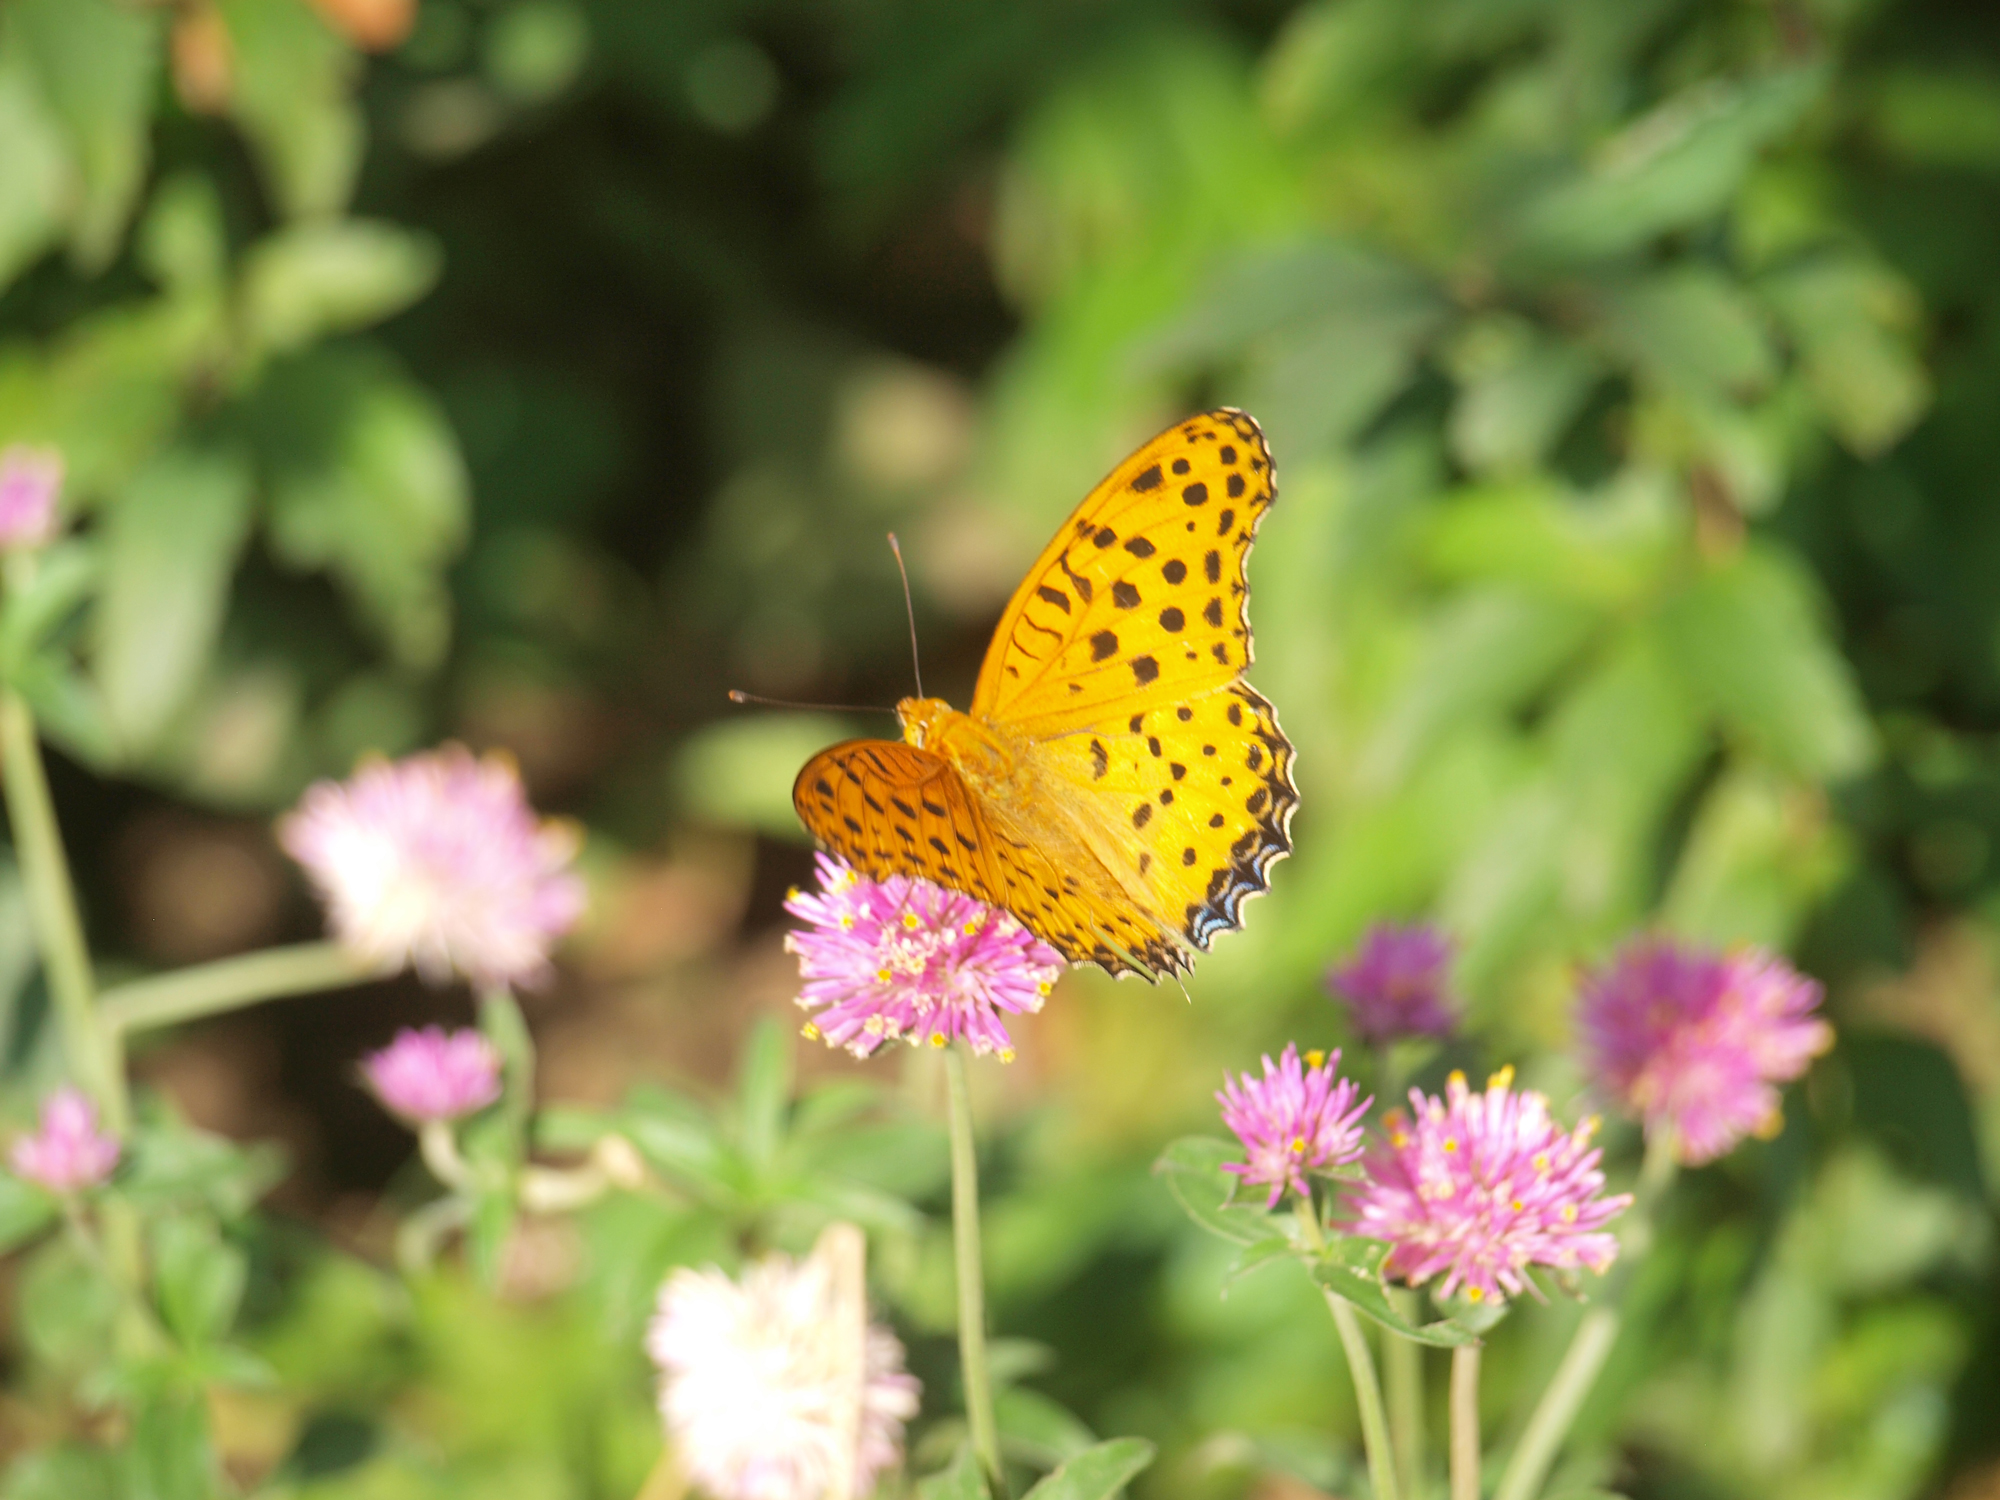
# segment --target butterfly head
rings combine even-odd
[[[990,787],[1010,778],[1014,769],[1014,758],[984,725],[938,698],[905,698],[896,705],[907,744],[930,751],[952,762],[963,775],[976,786]]]

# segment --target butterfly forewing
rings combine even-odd
[[[1244,413],[1222,408],[1176,424],[1137,451],[1096,487],[1049,544],[1008,606],[983,664],[972,704],[973,716],[1039,737],[1106,721],[1156,702],[1226,685],[1240,677],[1251,658],[1245,560],[1275,489],[1270,453],[1256,424]]]

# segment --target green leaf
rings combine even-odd
[[[1681,267],[1610,285],[1602,295],[1606,337],[1613,349],[1637,367],[1643,377],[1671,392],[1696,401],[1716,402],[1749,397],[1765,388],[1776,373],[1776,357],[1758,311],[1739,285],[1711,268]]]
[[[1033,1390],[1017,1387],[1000,1388],[995,1397],[995,1416],[1003,1447],[1008,1456],[1040,1469],[1049,1469],[1086,1451],[1097,1441],[1094,1434],[1082,1421],[1056,1401]]]
[[[100,272],[114,257],[145,172],[164,20],[161,14],[103,0],[15,0],[10,7],[11,35],[19,40],[35,72],[42,95],[69,138],[82,189],[70,225],[76,258],[87,273]],[[13,141],[8,139],[9,170],[13,169]]]
[[[21,58],[9,48],[0,47],[0,141],[5,141],[6,165],[0,172],[0,291],[54,243],[61,233],[70,169],[68,154],[57,124],[50,116]]]
[[[0,1253],[11,1251],[40,1233],[57,1219],[56,1201],[47,1192],[24,1182],[9,1173],[0,1173]]]
[[[80,671],[66,653],[45,652],[13,670],[12,682],[33,711],[39,729],[48,740],[87,765],[100,770],[111,770],[119,759],[120,745],[98,686]]]
[[[1282,1235],[1275,1235],[1244,1247],[1224,1270],[1223,1283],[1225,1290],[1236,1281],[1276,1261],[1302,1254],[1300,1248],[1292,1238]]]
[[[75,1376],[98,1370],[108,1350],[120,1303],[119,1292],[100,1268],[85,1261],[65,1237],[50,1238],[28,1257],[17,1304],[21,1341],[34,1360]]]
[[[64,1443],[24,1454],[7,1468],[4,1495],[6,1500],[128,1500],[121,1455],[93,1445]]]
[[[1473,330],[1463,342],[1455,370],[1461,385],[1447,430],[1455,456],[1476,473],[1499,476],[1523,474],[1534,469],[1564,433],[1603,374],[1602,364],[1591,352],[1572,343],[1549,340],[1529,330],[1490,326]]]
[[[1797,346],[1807,387],[1843,444],[1863,458],[1879,455],[1907,433],[1929,407],[1933,388],[1916,346],[1921,307],[1912,288],[1890,269],[1856,252],[1824,254],[1766,276],[1762,288]]]
[[[526,1150],[526,1134],[534,1106],[536,1055],[533,1040],[517,1000],[506,989],[496,989],[481,995],[478,1008],[478,1028],[502,1058],[504,1087],[499,1113],[506,1123],[511,1140],[510,1160],[519,1161]]]
[[[407,307],[426,293],[435,282],[441,266],[441,252],[429,238],[380,221],[343,220],[292,226],[257,243],[244,257],[241,280],[242,322],[257,348],[270,354],[298,350],[329,335],[363,329]]]
[[[162,183],[141,226],[138,247],[140,261],[147,273],[170,291],[184,293],[219,289],[227,270],[228,247],[219,197],[208,178],[186,171]]]
[[[152,1246],[159,1304],[164,1321],[184,1346],[193,1349],[218,1342],[231,1327],[245,1287],[249,1262],[242,1251],[222,1238],[213,1223],[205,1218],[181,1214],[158,1219],[152,1229]]]
[[[145,1119],[131,1141],[130,1164],[115,1184],[119,1194],[146,1211],[204,1203],[223,1220],[238,1218],[287,1172],[282,1150],[266,1142],[245,1147],[174,1120]]]
[[[0,664],[10,673],[39,649],[73,615],[94,590],[102,573],[99,550],[89,541],[71,538],[44,549],[26,586],[9,588],[0,604]]]
[[[1784,768],[1817,782],[1855,774],[1872,762],[1876,752],[1874,732],[1847,663],[1829,637],[1809,581],[1795,562],[1775,551],[1753,546],[1729,563],[1711,569],[1668,606],[1661,619],[1662,636],[1687,687],[1710,706],[1728,731],[1749,740]]]
[[[332,214],[347,202],[365,145],[363,115],[351,96],[360,60],[308,5],[270,3],[266,0],[219,0],[234,55],[229,109],[249,140],[275,197],[288,218]]]
[[[652,1165],[677,1184],[712,1202],[735,1196],[738,1185],[732,1172],[732,1155],[719,1139],[712,1119],[699,1104],[671,1091],[651,1086],[643,1086],[633,1089],[619,1114],[620,1127]]]
[[[736,1084],[735,1125],[739,1148],[747,1161],[758,1168],[768,1167],[775,1159],[783,1135],[793,1079],[794,1039],[788,1028],[769,1016],[758,1020],[744,1046]]]
[[[1826,70],[1813,66],[1778,70],[1741,83],[1708,80],[1692,85],[1634,122],[1598,152],[1589,166],[1524,201],[1515,226],[1520,251],[1534,263],[1598,260],[1631,251],[1666,232],[1704,223],[1725,209],[1761,150],[1793,127],[1826,86]]]
[[[1311,1267],[1312,1276],[1323,1287],[1348,1302],[1367,1317],[1404,1336],[1433,1347],[1458,1347],[1479,1342],[1476,1334],[1445,1320],[1420,1325],[1405,1318],[1392,1303],[1381,1269],[1390,1248],[1385,1243],[1352,1236],[1331,1236],[1318,1260]]]
[[[449,642],[452,604],[444,572],[464,541],[470,518],[469,483],[452,429],[435,400],[381,355],[366,350],[322,351],[273,369],[257,396],[259,446],[273,474],[269,533],[273,552],[288,567],[328,571],[405,666],[427,670],[441,661]]]
[[[247,459],[235,452],[178,449],[165,454],[136,476],[108,512],[103,529],[105,558],[103,593],[96,621],[95,666],[113,728],[126,749],[143,753],[155,744],[200,677],[220,629],[237,558],[247,538],[251,516],[252,481]]]
[[[978,1462],[973,1454],[969,1443],[962,1443],[956,1452],[951,1463],[944,1469],[918,1482],[916,1489],[918,1500],[988,1500],[988,1490]]]
[[[1164,1178],[1177,1201],[1197,1224],[1215,1234],[1247,1247],[1271,1238],[1278,1221],[1262,1207],[1231,1202],[1238,1181],[1220,1170],[1223,1163],[1240,1157],[1240,1147],[1209,1137],[1188,1137],[1172,1143],[1155,1164],[1154,1172]]]
[[[505,1251],[517,1217],[517,1195],[510,1179],[505,1185],[481,1188],[477,1194],[465,1234],[466,1257],[474,1276],[481,1285],[490,1291],[497,1287],[504,1264]]]
[[[218,1468],[208,1430],[206,1405],[200,1394],[168,1389],[142,1402],[134,1416],[127,1461],[128,1467],[126,1495],[131,1500],[211,1500],[220,1491]]]
[[[1105,1441],[1064,1462],[1031,1489],[1024,1500],[1111,1500],[1129,1481],[1150,1464],[1158,1451],[1152,1442],[1138,1438],[1122,1438]]]
[[[672,768],[672,788],[679,808],[688,818],[728,828],[744,828],[799,844],[807,841],[791,799],[791,788],[801,763],[826,745],[855,733],[855,726],[825,714],[768,712],[734,719],[720,719],[692,732],[682,743]]]

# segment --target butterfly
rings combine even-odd
[[[968,714],[936,698],[906,698],[897,705],[904,740],[846,740],[812,757],[794,782],[794,807],[821,845],[870,877],[919,876],[1006,910],[1070,961],[1153,979],[1188,971],[1216,933],[1240,927],[1243,900],[1268,889],[1269,868],[1290,850],[1289,826],[1298,798],[1291,774],[1294,752],[1271,705],[1244,680],[1252,655],[1245,559],[1276,490],[1271,456],[1260,429],[1246,413],[1225,407],[1182,420],[1144,444],[1094,488],[1049,543],[1009,602],[983,660]]]

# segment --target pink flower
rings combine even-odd
[[[1295,1045],[1288,1044],[1277,1064],[1264,1055],[1262,1079],[1246,1072],[1214,1095],[1222,1107],[1223,1123],[1238,1136],[1248,1155],[1246,1163],[1226,1163],[1222,1169],[1241,1178],[1247,1185],[1271,1187],[1266,1207],[1276,1207],[1288,1187],[1303,1196],[1309,1192],[1308,1176],[1357,1159],[1362,1154],[1361,1120],[1373,1099],[1356,1100],[1357,1089],[1353,1081],[1336,1077],[1341,1052],[1309,1053],[1303,1064]]]
[[[1371,1150],[1366,1161],[1368,1181],[1356,1200],[1350,1231],[1391,1244],[1384,1271],[1416,1286],[1443,1272],[1440,1294],[1448,1298],[1462,1286],[1471,1301],[1517,1294],[1534,1286],[1523,1274],[1530,1265],[1604,1270],[1617,1255],[1617,1239],[1602,1227],[1632,1202],[1629,1195],[1604,1198],[1598,1151],[1590,1148],[1592,1120],[1566,1135],[1552,1119],[1543,1094],[1513,1091],[1510,1067],[1495,1075],[1481,1095],[1470,1092],[1463,1074],[1451,1074],[1443,1100],[1411,1090],[1414,1123],[1395,1110],[1386,1119],[1387,1142]]]
[[[1445,995],[1452,954],[1450,941],[1436,928],[1425,924],[1405,926],[1380,921],[1369,928],[1352,959],[1327,974],[1328,988],[1346,1000],[1355,1031],[1373,1047],[1404,1037],[1449,1035],[1455,1024],[1455,1014]]]
[[[1704,1163],[1727,1153],[1746,1133],[1774,1131],[1781,1119],[1776,1084],[1798,1077],[1833,1040],[1832,1027],[1812,1014],[1822,1000],[1822,988],[1770,954],[1748,947],[1725,956],[1675,944],[1664,937],[1634,940],[1583,984],[1576,1017],[1587,1070],[1608,1099],[1644,1122],[1648,1137],[1670,1130],[1676,1157],[1688,1165]]]
[[[38,1131],[15,1139],[8,1157],[14,1174],[59,1194],[70,1194],[98,1185],[109,1177],[120,1157],[118,1140],[99,1130],[96,1107],[79,1089],[65,1085],[43,1100]]]
[[[431,983],[445,982],[455,970],[479,985],[535,984],[548,978],[550,946],[580,917],[585,899],[582,883],[569,867],[579,842],[571,824],[536,819],[511,760],[495,753],[476,759],[459,745],[395,761],[364,764],[346,783],[317,782],[278,826],[282,846],[305,867],[325,903],[336,938],[365,959],[389,969],[411,963]]]
[[[687,1478],[713,1500],[820,1500],[843,1471],[852,1475],[852,1494],[866,1497],[879,1473],[900,1461],[905,1423],[919,1411],[919,1383],[904,1371],[903,1348],[887,1327],[867,1325],[859,1370],[845,1369],[834,1277],[817,1254],[799,1262],[774,1254],[732,1279],[717,1268],[676,1270],[664,1285],[646,1345],[661,1372],[660,1408]],[[858,1431],[850,1423],[858,1395]]]
[[[55,450],[15,444],[0,452],[0,551],[41,546],[53,537],[57,528],[57,506],[66,469],[61,454]]]
[[[437,1026],[399,1031],[388,1046],[365,1057],[361,1068],[370,1087],[387,1110],[415,1124],[460,1118],[483,1109],[500,1097],[502,1060],[497,1050],[480,1032],[468,1028],[449,1032]]]
[[[996,1053],[1006,1062],[1014,1056],[1011,1038],[999,1015],[1039,1012],[1062,967],[1062,958],[1007,913],[928,881],[898,875],[880,883],[861,877],[842,862],[818,856],[819,895],[793,892],[785,908],[811,925],[787,935],[786,948],[798,956],[804,985],[797,1003],[817,1014],[804,1030],[864,1058],[888,1040],[926,1038],[937,1047],[963,1036],[976,1053]]]

